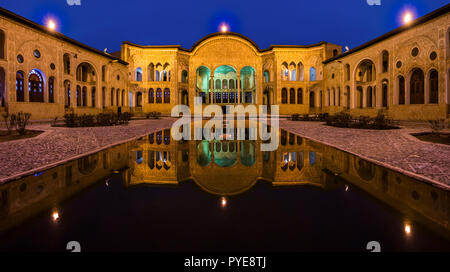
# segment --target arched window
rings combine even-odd
[[[345,95],[346,99],[346,105],[347,109],[350,109],[351,104],[350,99],[351,98],[350,87],[348,86],[346,86],[346,91]]]
[[[311,108],[314,108],[315,106],[315,93],[311,91],[309,95],[309,104]]]
[[[112,106],[114,106],[114,90],[116,89],[112,88],[111,87],[110,100],[111,103],[109,104]]]
[[[438,73],[436,70],[432,70],[430,73],[429,84],[429,103],[432,104],[438,104],[439,100],[439,88]]]
[[[91,89],[91,105],[92,107],[96,107],[96,89],[97,88],[93,87]]]
[[[50,77],[48,83],[48,102],[50,103],[54,103],[54,91],[55,81],[54,77]]]
[[[81,90],[81,88],[78,84],[76,93],[77,101],[77,106],[82,106]]]
[[[165,69],[163,72],[163,81],[168,81],[168,73]]]
[[[165,89],[164,92],[164,102],[165,104],[169,104],[170,102],[170,89]]]
[[[228,80],[224,79],[222,82],[222,89],[228,89]]]
[[[106,104],[106,87],[102,87],[102,108],[105,108]]]
[[[19,102],[24,102],[24,74],[22,71],[18,71],[16,74],[16,101]]]
[[[362,108],[363,106],[363,90],[361,86],[359,86],[357,87],[356,98],[356,107],[358,108]]]
[[[63,58],[64,74],[70,74],[70,68],[71,70],[70,61],[70,55],[66,53],[67,54],[64,54]]]
[[[85,85],[82,89],[82,105],[80,106],[86,107],[87,105],[87,88]]]
[[[120,97],[120,89],[119,88],[117,89],[115,95],[116,93],[116,105],[119,106],[120,104],[120,99],[119,101]]]
[[[410,85],[410,104],[424,104],[424,74],[422,70],[417,68],[415,69],[414,69],[411,76]]]
[[[141,80],[142,82],[143,76],[142,78],[143,74],[142,68],[138,67],[136,70],[135,75],[135,80],[140,82]]]
[[[29,84],[29,96],[30,102],[44,102],[44,97],[43,90],[44,80],[42,75],[37,69],[33,69],[30,73],[28,78]]]
[[[125,90],[122,90],[121,103],[122,106],[125,106],[126,101],[125,96]]]
[[[292,61],[289,65],[289,80],[292,81],[296,81],[297,79],[297,68],[295,63],[293,62]]]
[[[160,81],[160,71],[156,70],[158,71],[155,71],[155,81]]]
[[[162,102],[162,90],[158,88],[156,91],[156,102],[157,104],[161,104]]]
[[[70,81],[66,80],[64,83],[65,95],[65,108],[69,108],[71,105],[71,85]]]
[[[216,79],[215,84],[215,89],[221,89],[221,80],[220,79]]]
[[[406,99],[405,84],[405,80],[403,76],[398,76],[398,104],[403,105],[401,104],[405,104]]]
[[[155,75],[155,68],[153,63],[150,63],[148,67],[148,81],[154,81]]]
[[[282,104],[287,104],[288,97],[287,93],[287,89],[285,88],[283,88],[282,91]]]
[[[347,64],[345,66],[345,79],[346,81],[350,80],[350,66],[351,65]]]
[[[338,51],[339,50],[335,49],[333,51],[333,57],[336,57],[338,55]]]
[[[289,96],[290,104],[295,104],[295,89],[291,88],[289,92]]]
[[[4,31],[0,29],[0,59],[5,59],[6,54],[5,52],[6,50],[5,51],[6,44],[5,44],[6,42],[5,35]]]
[[[184,71],[183,69],[181,79],[182,83],[187,83],[188,81],[188,73],[185,69]]]
[[[382,86],[382,107],[388,107],[388,81],[383,81]]]
[[[316,79],[316,69],[313,67],[311,67],[310,70],[310,81],[315,81]]]
[[[229,89],[235,89],[235,80],[231,79],[229,81]]]
[[[373,89],[370,85],[367,89],[367,107],[373,107]]]
[[[382,54],[382,72],[384,73],[388,72],[389,66],[389,55],[388,51],[383,51]]]
[[[154,97],[154,92],[153,88],[151,88],[149,89],[148,102],[149,104],[153,104],[155,100]]]
[[[303,104],[303,92],[302,88],[299,88],[297,91],[297,104]]]
[[[299,62],[297,66],[298,72],[298,80],[300,81],[304,81],[304,66],[302,62]]]
[[[265,83],[269,83],[270,81],[270,74],[267,70],[265,71],[264,72],[264,81]]]
[[[281,66],[281,80],[286,81],[287,81],[289,77],[289,73],[288,64],[285,62],[283,62]]]
[[[136,101],[135,106],[138,107],[142,107],[142,94],[141,92],[137,92],[136,95]]]
[[[102,68],[102,81],[105,82],[106,80],[106,65],[103,65]]]

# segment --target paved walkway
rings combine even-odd
[[[27,129],[46,131],[39,136],[32,138],[0,143],[0,183],[28,174],[30,174],[50,168],[63,163],[107,148],[111,146],[123,143],[149,134],[156,131],[170,127],[175,119],[168,119],[150,120],[143,120],[131,121],[128,126],[81,128],[52,127],[48,124],[37,124],[27,127]]]
[[[414,133],[430,131],[426,126],[405,126],[397,130],[371,130],[351,129],[330,127],[318,122],[301,122],[284,120],[280,120],[280,127],[294,133],[353,154],[372,162],[403,173],[410,176],[450,189],[450,146],[441,144],[436,144],[422,141],[409,134]]]

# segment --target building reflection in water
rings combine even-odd
[[[449,237],[450,199],[449,192],[413,179],[404,175],[373,164],[360,158],[338,150],[303,138],[286,131],[279,131],[280,143],[278,150],[271,152],[260,151],[260,141],[215,140],[183,141],[172,141],[169,130],[164,130],[139,139],[46,171],[37,176],[33,175],[0,186],[0,232],[22,222],[26,219],[45,210],[51,210],[66,199],[75,195],[91,185],[101,182],[108,186],[109,178],[113,173],[121,173],[125,187],[130,187],[143,184],[174,185],[187,181],[194,181],[203,191],[217,196],[221,207],[226,208],[231,196],[242,194],[249,190],[259,181],[269,182],[274,186],[313,186],[322,190],[342,189],[348,191],[350,186],[354,186],[396,209],[409,218],[418,220]],[[412,223],[405,221],[404,230],[405,235],[411,235],[413,231]],[[52,220],[56,222],[60,219],[61,211],[53,211]],[[247,130],[243,132],[247,137],[252,133]]]

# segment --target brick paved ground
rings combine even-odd
[[[318,122],[300,122],[285,120],[280,120],[280,127],[294,133],[348,152],[383,166],[402,172],[406,174],[441,186],[450,189],[450,146],[441,144],[435,144],[427,142],[423,142],[411,135],[411,133],[416,133],[430,131],[428,127],[424,125],[417,125],[405,124],[402,129],[394,130],[367,130],[338,128],[326,126],[322,123]]]
[[[108,147],[138,138],[158,130],[170,127],[174,119],[160,119],[158,120],[145,120],[131,121],[128,126],[81,128],[74,128],[52,127],[48,124],[36,124],[28,127],[28,129],[46,131],[34,138],[13,141],[0,143],[0,183],[13,178],[43,170],[90,153],[97,152]]]

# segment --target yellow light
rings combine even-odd
[[[56,25],[55,21],[54,21],[50,19],[49,21],[48,19],[47,26],[48,28],[53,31],[56,30]]]
[[[224,197],[222,197],[221,201],[221,205],[223,208],[227,206],[227,199]]]
[[[55,220],[55,222],[59,220],[60,217],[58,212],[56,211],[52,213],[52,218],[54,222]]]
[[[229,30],[229,28],[227,24],[223,23],[222,23],[220,27],[220,31],[224,33],[224,32],[228,32]]]
[[[403,17],[403,20],[404,24],[410,24],[412,22],[413,18],[413,16],[411,12],[406,12]]]
[[[412,230],[411,227],[411,225],[409,224],[405,224],[404,230],[407,235],[410,235]]]

